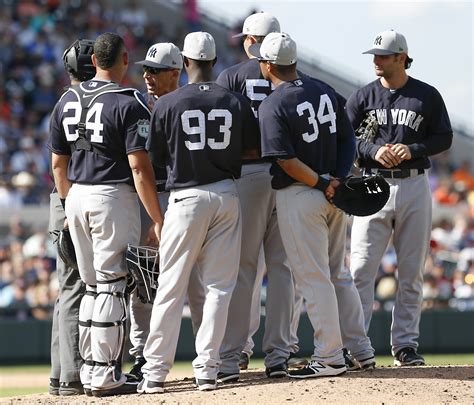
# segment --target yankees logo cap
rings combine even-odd
[[[216,57],[216,48],[214,39],[210,33],[204,32],[192,32],[185,37],[184,42],[183,49],[181,53],[188,58],[195,60],[210,61],[214,60]]]
[[[297,62],[297,47],[295,41],[287,33],[281,32],[275,32],[267,35],[261,44],[257,43],[254,44],[249,47],[249,53],[254,56],[263,61],[268,61],[277,65],[289,66]]]
[[[149,48],[146,56],[145,60],[140,61],[135,63],[135,64],[158,68],[169,69],[167,68],[178,69],[182,69],[183,63],[181,52],[177,46],[171,43],[156,43]]]
[[[247,35],[260,36],[265,36],[272,32],[279,32],[281,31],[279,22],[275,17],[268,13],[263,11],[251,15],[245,19],[242,32],[238,34],[233,36],[233,38]]]
[[[374,40],[372,48],[362,53],[364,54],[383,55],[388,55],[395,54],[404,53],[408,54],[408,48],[407,43],[405,37],[401,34],[393,30],[389,30],[377,34]]]

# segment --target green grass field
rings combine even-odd
[[[6,397],[39,393],[46,393],[48,388],[50,367],[47,365],[27,365],[25,366],[0,366],[0,397]],[[424,356],[428,365],[474,365],[474,354],[425,354]],[[4,381],[4,376],[13,376],[11,375],[28,377],[35,376],[44,376],[44,386],[26,387],[18,388],[5,386]],[[189,362],[179,362],[175,363],[174,368],[182,372],[188,373],[192,377],[192,368],[190,360]],[[393,358],[390,356],[377,356],[377,365],[382,366],[388,366],[393,364]],[[250,368],[264,368],[263,359],[251,359]],[[124,364],[124,370],[129,370],[132,364]]]

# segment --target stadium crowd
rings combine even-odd
[[[132,61],[141,60],[150,44],[166,41],[182,44],[185,32],[199,29],[199,18],[194,1],[183,1],[183,27],[177,27],[174,37],[165,36],[158,19],[150,20],[149,15],[133,1],[123,2],[126,6],[119,11],[107,6],[107,0],[90,2],[83,0],[64,2],[57,0],[22,0],[14,1],[0,0],[0,210],[30,204],[48,204],[53,184],[49,173],[48,152],[45,146],[51,110],[68,82],[61,58],[63,51],[78,37],[95,39],[101,32],[116,31],[124,38]],[[430,255],[426,263],[424,287],[425,308],[451,307],[460,310],[474,310],[474,183],[473,168],[466,162],[453,166],[448,152],[434,158],[430,173],[434,210]],[[6,235],[0,235],[0,317],[47,319],[51,317],[58,286],[55,270],[55,247],[48,231],[31,229],[16,217],[11,219]],[[389,246],[380,267],[376,287],[376,306],[390,311],[396,290],[396,277],[397,265],[393,248]],[[237,62],[242,56],[240,44],[231,39],[232,28],[229,32],[229,51],[219,59],[216,74],[225,67]],[[143,88],[142,71],[131,63],[126,85]],[[242,27],[240,21],[235,27]]]

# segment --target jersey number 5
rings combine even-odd
[[[103,136],[100,134],[103,129],[103,125],[101,121],[101,115],[103,107],[103,103],[96,102],[91,106],[87,112],[85,126],[87,130],[91,130],[92,132],[90,139],[91,142],[99,143],[103,143]],[[67,141],[74,142],[78,137],[78,132],[77,127],[79,123],[82,109],[80,102],[67,102],[64,106],[63,112],[73,111],[74,115],[72,116],[65,117],[62,122]]]
[[[199,135],[199,139],[197,142],[185,141],[185,146],[190,150],[204,150],[206,143],[206,127],[205,123],[206,119],[204,112],[200,110],[186,110],[181,116],[181,120],[184,132],[188,135]],[[213,121],[217,118],[223,118],[223,125],[219,125],[219,132],[223,134],[223,141],[217,141],[212,138],[207,139],[207,143],[211,149],[219,150],[226,149],[230,143],[231,133],[230,129],[232,125],[232,114],[227,109],[212,109],[207,115],[208,121]],[[198,126],[191,126],[191,119],[197,120]]]
[[[312,131],[309,131],[302,134],[303,140],[310,143],[318,139],[319,133],[319,128],[318,123],[323,124],[327,122],[331,123],[329,129],[330,133],[336,133],[336,117],[331,100],[327,94],[321,94],[317,116],[317,118],[312,104],[306,101],[297,105],[296,109],[299,116],[303,116],[306,110],[308,113],[308,122],[312,127]],[[327,109],[327,113],[325,113],[326,107]]]

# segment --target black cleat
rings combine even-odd
[[[131,369],[129,373],[127,373],[127,379],[134,378],[139,382],[143,379],[142,367],[146,364],[146,359],[143,357],[137,357],[135,360],[134,364]]]
[[[58,396],[59,395],[59,391],[60,385],[59,379],[51,378],[50,379],[48,391],[50,395]]]
[[[214,390],[217,388],[217,384],[216,380],[212,379],[199,379],[195,378],[196,385],[199,391],[209,391]]]
[[[137,393],[138,382],[134,381],[126,381],[125,383],[117,387],[112,388],[108,389],[92,389],[92,395],[96,397],[100,397],[120,395],[135,394]]]
[[[239,366],[240,370],[247,370],[249,365],[250,357],[246,352],[241,352],[239,360]]]
[[[286,363],[282,363],[271,367],[267,367],[265,371],[267,377],[272,378],[281,378],[286,377],[288,376],[288,372]]]
[[[217,376],[217,382],[222,383],[231,383],[239,381],[240,375],[237,371],[237,373],[229,373],[219,372]]]
[[[62,396],[68,396],[81,395],[84,393],[84,389],[82,384],[81,381],[76,381],[72,382],[61,382],[60,384],[59,391],[59,395]]]
[[[139,384],[137,388],[137,392],[141,394],[145,393],[148,394],[164,393],[164,382],[160,382],[148,380],[147,378],[144,378]]]
[[[308,361],[297,353],[290,353],[290,354],[286,362],[288,368],[297,369],[305,367],[308,363]]]
[[[341,375],[347,371],[346,365],[330,365],[315,361],[311,361],[308,365],[303,368],[297,370],[293,370],[288,373],[291,378],[297,378],[301,379],[308,378],[312,378]]]
[[[398,351],[395,356],[394,363],[395,366],[421,366],[425,365],[425,361],[423,357],[417,353],[416,349],[411,347],[407,347]]]

